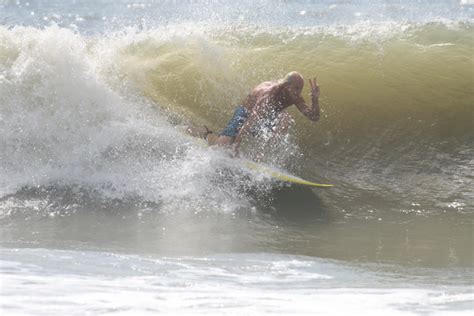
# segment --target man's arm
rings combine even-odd
[[[318,121],[320,117],[320,111],[319,100],[320,90],[318,84],[317,86],[316,78],[314,78],[314,81],[309,80],[311,88],[311,107],[307,106],[302,96],[295,102],[295,106],[297,107],[299,111],[312,121]]]

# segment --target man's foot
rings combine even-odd
[[[208,135],[214,133],[205,126],[201,127],[187,127],[185,130],[186,133],[192,136],[201,138],[206,139]]]

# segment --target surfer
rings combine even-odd
[[[276,136],[285,134],[293,121],[289,113],[284,110],[294,104],[300,112],[312,121],[318,121],[320,117],[320,113],[319,100],[320,90],[315,78],[309,81],[311,88],[311,106],[307,105],[301,94],[304,84],[304,79],[300,73],[294,71],[289,73],[282,79],[274,81],[268,81],[257,85],[235,110],[233,116],[223,131],[219,134],[215,134],[206,127],[198,128],[188,127],[187,132],[194,136],[203,138],[207,140],[209,145],[232,146],[234,156],[238,156],[240,145],[243,139],[249,135],[256,136],[261,136],[267,133],[272,134],[271,139]]]

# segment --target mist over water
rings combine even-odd
[[[235,4],[225,1],[0,1],[0,244],[2,248],[2,275],[9,275],[5,291],[16,298],[1,309],[28,312],[21,307],[27,299],[18,291],[27,280],[63,273],[55,262],[72,258],[81,264],[67,281],[85,290],[97,281],[96,293],[107,293],[108,278],[122,277],[117,284],[125,292],[129,281],[146,288],[147,294],[162,288],[174,295],[180,286],[187,287],[186,300],[196,299],[194,287],[188,281],[170,282],[176,270],[198,282],[217,269],[219,276],[205,283],[209,290],[200,310],[211,315],[216,293],[234,288],[239,308],[249,303],[248,284],[253,284],[254,296],[286,279],[290,306],[298,304],[297,315],[342,310],[331,303],[315,308],[303,293],[329,301],[343,294],[349,299],[367,299],[374,311],[411,312],[415,313],[468,312],[472,307],[472,248],[474,141],[473,4],[468,1],[247,1]],[[238,167],[225,151],[201,146],[183,133],[182,125],[206,126],[219,133],[249,89],[263,81],[278,79],[294,69],[302,73],[306,81],[316,75],[321,89],[322,120],[313,124],[294,108],[289,110],[295,121],[287,137],[268,151],[263,162],[315,182],[336,184],[334,188],[322,190],[286,186]],[[112,258],[136,268],[117,268],[117,274],[99,278],[94,266],[106,257],[104,270],[114,266]],[[108,297],[93,302],[96,308],[109,313],[118,300]],[[275,305],[261,297],[262,309],[248,312],[278,314]],[[252,158],[259,141],[252,139],[243,144],[243,154]],[[28,288],[42,299],[51,299],[41,282]],[[413,285],[420,303],[415,305],[404,293]],[[230,314],[239,312],[226,297],[219,301]],[[354,264],[368,275],[370,283],[355,277]],[[137,301],[123,301],[123,310],[136,310]],[[412,275],[423,275],[429,280],[410,285]],[[401,280],[389,294],[380,289],[393,286],[392,274]],[[348,285],[356,287],[344,294],[330,290]],[[152,282],[148,277],[159,274],[158,265],[168,272]],[[169,303],[161,312],[172,313],[177,307]],[[302,95],[309,102],[307,82]],[[36,264],[32,258],[39,255],[45,260]],[[279,294],[271,289],[269,296],[275,299]],[[74,298],[64,296],[68,304],[74,304]],[[382,295],[390,295],[391,299],[379,301]],[[267,278],[258,279],[253,269]],[[461,275],[451,281],[446,276]]]

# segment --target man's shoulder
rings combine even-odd
[[[274,87],[278,85],[278,81],[266,81],[261,83],[254,88],[254,90],[268,90],[270,88]]]
[[[259,84],[252,89],[252,92],[258,92],[264,89],[265,89],[266,85],[263,83],[261,83]]]

